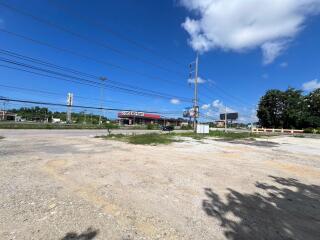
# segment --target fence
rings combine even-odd
[[[252,132],[257,133],[274,133],[291,134],[295,134],[297,133],[300,134],[305,132],[303,130],[289,129],[277,129],[271,128],[273,129],[269,128],[252,128]]]

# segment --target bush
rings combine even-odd
[[[159,129],[159,125],[155,124],[148,124],[147,127],[148,131],[149,130]]]
[[[194,128],[190,125],[183,125],[183,127],[182,125],[180,129],[183,130],[191,130]]]
[[[109,129],[117,129],[120,127],[118,125],[110,123],[107,123],[103,124],[103,127]]]
[[[311,128],[306,128],[305,130],[304,128],[304,133],[314,133],[315,129]]]
[[[315,133],[320,134],[320,127],[316,129],[317,132]]]

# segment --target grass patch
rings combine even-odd
[[[105,124],[101,125],[87,124],[62,124],[42,123],[16,123],[12,122],[14,123],[0,123],[0,129],[114,129],[119,128],[119,126],[114,124]]]
[[[189,137],[196,140],[201,140],[208,136],[208,134],[197,134],[193,132],[186,132],[182,133],[172,133],[176,135],[176,136],[185,137]]]
[[[104,136],[96,136],[99,138],[108,139],[126,142],[128,143],[140,145],[152,145],[165,144],[169,144],[173,142],[177,142],[180,140],[176,140],[174,134],[165,134],[151,133],[149,134],[142,134],[132,135],[116,134],[112,134]]]
[[[298,138],[305,138],[305,136],[303,135],[293,135],[293,137]]]
[[[252,139],[260,137],[261,136],[250,132],[243,132],[239,133],[235,132],[226,132],[217,130],[215,131],[210,131],[209,134],[197,134],[193,132],[181,133],[176,133],[177,136],[185,137],[189,137],[194,139],[196,140],[200,140],[209,137],[215,137],[227,139],[231,140],[242,139]]]
[[[197,134],[193,132],[177,133],[173,133],[161,134],[157,133],[139,134],[130,135],[118,134],[113,134],[101,136],[96,136],[96,138],[100,138],[125,142],[133,144],[144,145],[148,145],[169,144],[175,142],[179,142],[183,141],[176,138],[179,137],[189,137],[196,140],[200,140],[204,139],[208,137],[217,137],[231,140],[240,139],[249,139],[253,140],[260,136],[252,133],[240,133],[228,132],[226,133],[222,131],[210,131],[210,134]]]
[[[152,145],[163,144],[169,144],[173,142],[174,142],[178,141],[174,139],[174,135],[170,134],[157,134],[153,133],[154,134],[131,135],[129,138],[128,142],[134,144]]]
[[[215,130],[217,131],[210,131],[210,133],[208,135],[211,137],[216,137],[228,139],[248,139],[257,138],[261,136],[250,132],[227,132],[221,131]]]

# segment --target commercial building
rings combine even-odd
[[[18,121],[18,119],[17,114],[6,111],[0,110],[0,121]]]
[[[215,123],[216,127],[221,128],[225,127],[225,121],[223,120],[219,120],[215,121]]]
[[[185,124],[185,120],[181,118],[176,119],[174,118],[166,118],[160,115],[156,114],[132,111],[123,111],[118,113],[118,120],[120,125],[143,125],[152,124],[165,125],[165,126],[169,125],[176,126],[181,126],[184,122]]]

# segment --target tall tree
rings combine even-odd
[[[283,114],[282,118],[283,122],[282,127],[285,128],[302,128],[304,124],[305,114],[304,115],[306,103],[305,105],[304,97],[301,90],[297,90],[293,88],[289,88],[284,92],[283,93],[284,98],[283,101]]]
[[[282,127],[283,125],[283,121],[284,101],[285,97],[283,92],[279,90],[273,89],[272,90],[268,90],[265,95],[261,97],[260,101],[258,106],[257,115],[259,119],[259,123],[264,127],[270,127],[275,128]]]
[[[301,90],[297,90],[293,88],[289,88],[285,91],[275,90],[271,90],[267,91],[265,95],[261,97],[258,108],[257,115],[259,119],[259,123],[264,127],[281,128],[304,128],[313,127],[315,128],[320,127],[320,89],[317,89],[305,96],[303,95]]]
[[[305,97],[306,109],[306,113],[307,119],[306,121],[310,128],[311,127],[320,127],[320,88],[317,89],[310,93]]]

